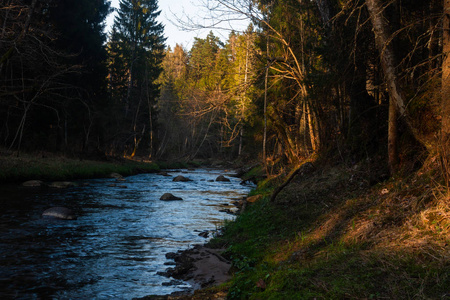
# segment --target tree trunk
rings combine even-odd
[[[394,101],[389,101],[389,106],[388,129],[388,157],[390,170],[391,174],[395,173],[398,167],[399,162],[398,155],[398,110],[396,105]]]
[[[317,0],[315,1],[321,16],[321,18],[323,22],[326,27],[330,25],[328,23],[331,17],[331,6],[328,0]],[[301,4],[301,2],[303,1],[299,0]]]
[[[263,161],[265,168],[266,173],[268,172],[266,156],[266,152],[267,132],[267,99],[268,81],[269,63],[268,59],[266,63],[265,75],[264,96],[264,122],[263,143],[263,147],[262,151]],[[267,60],[269,57],[269,41],[267,36],[267,40],[266,44],[267,48],[266,50]]]
[[[401,88],[398,82],[398,78],[395,66],[395,54],[393,46],[389,39],[387,22],[383,15],[383,7],[380,0],[366,0],[365,2],[372,22],[376,45],[380,54],[381,63],[390,98],[389,110],[388,137],[388,150],[389,166],[392,174],[397,171],[398,163],[398,157],[397,142],[398,138],[397,131],[398,117],[405,117],[405,103]]]
[[[153,158],[153,149],[154,143],[153,139],[154,131],[153,124],[152,107],[150,99],[149,86],[150,82],[149,84],[148,66],[146,64],[145,76],[145,80],[146,94],[149,118],[149,132],[150,136],[149,147],[149,158]]]
[[[434,73],[439,67],[437,56],[441,53],[439,53],[439,43],[440,35],[438,30],[440,23],[435,20],[434,18],[430,18],[428,25],[429,29],[430,36],[428,44],[429,70]],[[435,15],[439,14],[441,8],[438,1],[430,1],[429,8],[429,15]]]
[[[443,55],[444,57],[442,65],[442,69],[441,110],[442,121],[441,130],[441,159],[442,169],[447,186],[449,186],[450,180],[450,150],[448,150],[450,146],[450,0],[444,0],[444,4],[443,11],[444,9],[443,28]]]
[[[444,59],[442,65],[442,100],[441,105],[442,113],[441,111],[442,119],[442,133],[444,138],[447,139],[450,135],[450,0],[444,0],[444,7],[443,30],[443,51]]]
[[[315,128],[313,123],[316,122],[312,114],[313,114],[310,103],[307,103],[306,108],[307,111],[306,112],[308,118],[308,122],[309,132],[312,150],[313,152],[317,152],[318,150],[318,146],[315,132],[314,130]]]

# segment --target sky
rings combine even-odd
[[[220,30],[208,28],[209,29],[193,30],[185,31],[181,29],[180,23],[176,19],[181,19],[185,20],[189,18],[197,20],[202,20],[203,18],[208,16],[208,12],[202,5],[203,0],[159,0],[158,2],[161,12],[159,20],[165,27],[166,46],[171,46],[172,50],[177,43],[182,45],[189,50],[194,42],[194,37],[205,38],[208,33],[212,30],[214,34],[220,38],[223,42],[227,41],[230,30]],[[237,30],[244,30],[247,26],[248,22],[241,22],[243,21],[231,24],[225,24],[224,27]],[[111,13],[107,19],[107,28],[108,32],[113,23],[115,13]],[[119,0],[111,0],[111,6],[115,8],[119,8]]]

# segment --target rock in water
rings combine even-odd
[[[230,180],[231,179],[224,177],[226,176],[220,175],[216,178],[216,181],[229,182]]]
[[[160,200],[166,201],[170,201],[183,200],[182,198],[174,196],[174,195],[170,193],[167,193],[163,194],[160,198]]]
[[[181,175],[177,176],[174,178],[173,179],[174,182],[185,182],[192,181],[192,180],[188,178]]]
[[[46,210],[42,213],[42,217],[52,218],[68,220],[73,220],[77,219],[77,218],[72,210],[68,208],[64,207],[53,207]]]
[[[23,183],[22,182],[22,186],[29,187],[40,187],[44,185],[44,183],[42,181],[38,180],[29,180],[31,181],[27,181]]]
[[[110,178],[121,179],[124,177],[120,174],[118,173],[111,173],[109,176]]]
[[[57,188],[62,189],[76,186],[75,183],[71,182],[53,182],[48,186],[52,188]]]

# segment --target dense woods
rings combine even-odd
[[[216,19],[232,18],[237,15],[248,17],[253,22],[246,33],[232,34],[223,46],[211,33],[206,39],[197,39],[190,52],[178,46],[167,50],[164,66],[163,83],[163,94],[160,100],[160,107],[169,106],[172,114],[182,118],[164,118],[175,121],[186,130],[185,141],[178,137],[170,149],[184,155],[211,155],[218,152],[232,159],[240,155],[259,155],[270,169],[280,163],[298,163],[313,154],[338,153],[339,158],[354,162],[366,157],[374,157],[392,173],[402,170],[410,170],[420,165],[425,153],[445,149],[446,100],[448,93],[440,92],[446,89],[446,18],[441,1],[326,1],[258,1],[255,6],[253,1],[237,1],[218,0],[208,2],[217,12]],[[175,125],[165,124],[161,133],[166,136],[180,132]],[[205,65],[198,63],[199,51]],[[232,11],[229,16],[223,11]],[[162,149],[170,146],[163,144]]]
[[[106,78],[107,74],[105,63],[107,55],[104,45],[106,39],[103,22],[109,11],[109,4],[105,1],[85,1],[76,3],[72,1],[21,1],[10,0],[0,3],[1,23],[0,62],[0,112],[2,145],[17,151],[23,150],[72,151],[83,152],[98,146],[98,140],[101,130],[100,116],[107,104]]]
[[[392,173],[417,167],[426,152],[440,151],[444,166],[447,160],[448,126],[448,15],[444,13],[448,1],[315,0],[241,1],[216,0],[207,2],[216,20],[226,21],[240,15],[252,21],[245,32],[230,32],[228,40],[222,41],[211,31],[206,38],[196,38],[190,50],[178,45],[173,49],[165,47],[164,28],[157,20],[159,13],[157,1],[122,0],[114,25],[108,34],[104,29],[106,16],[111,11],[108,0],[82,3],[69,1],[8,0],[1,3],[0,86],[1,142],[4,147],[16,151],[49,151],[77,155],[90,153],[158,158],[199,158],[218,157],[228,159],[257,157],[264,162],[268,171],[275,171],[280,164],[295,164],[314,154],[337,153],[344,160],[356,161],[364,157],[375,157]]]
[[[10,0],[0,3],[1,23],[1,82],[0,86],[1,142],[3,146],[18,153],[22,150],[60,152],[69,155],[134,155],[141,140],[145,140],[145,153],[151,155],[153,124],[156,115],[153,111],[158,94],[158,85],[154,82],[160,72],[160,64],[164,47],[163,26],[155,20],[159,14],[156,1],[121,1],[118,15],[108,41],[105,29],[105,18],[111,11],[109,1],[23,1]]]

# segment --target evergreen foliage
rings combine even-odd
[[[1,144],[12,149],[40,150],[80,152],[96,149],[100,134],[98,112],[105,106],[106,92],[106,52],[103,47],[106,37],[104,31],[104,20],[109,11],[109,2],[104,0],[98,1],[31,1],[11,0],[0,3],[0,10],[2,25],[0,36],[1,61],[0,84]]]
[[[159,103],[160,111],[165,115],[159,119],[162,130],[160,134],[163,141],[159,150],[159,154],[166,157],[183,157],[190,158],[197,157],[208,158],[213,157],[234,158],[243,153],[243,143],[247,145],[247,153],[254,153],[255,149],[251,136],[244,141],[244,125],[251,125],[254,106],[251,102],[250,97],[256,75],[255,65],[256,61],[254,44],[255,34],[250,26],[248,32],[241,34],[231,33],[228,40],[225,44],[211,32],[204,39],[196,38],[189,52],[177,45],[174,50],[168,49],[163,63],[164,71],[160,79],[162,86],[162,93]]]
[[[151,157],[153,153],[154,141],[153,137],[156,123],[157,111],[154,109],[156,105],[156,99],[159,95],[159,87],[155,82],[161,71],[160,64],[162,60],[164,48],[163,25],[156,20],[160,13],[156,0],[141,1],[129,0],[122,0],[120,4],[118,14],[115,20],[109,45],[110,60],[109,64],[110,72],[110,84],[111,96],[114,103],[122,108],[122,121],[118,123],[116,130],[121,131],[119,142],[123,148],[124,153],[133,157],[140,148]],[[139,147],[141,140],[145,146]]]
[[[1,3],[0,86],[1,144],[11,149],[62,151],[73,154],[97,152],[118,155],[160,157],[186,157],[259,158],[264,160],[266,171],[276,171],[285,163],[296,164],[313,155],[338,150],[343,160],[356,161],[366,156],[378,155],[392,174],[418,165],[417,154],[437,147],[447,139],[446,88],[448,32],[442,29],[448,20],[443,13],[443,4],[436,0],[425,2],[385,2],[378,0],[320,0],[238,1],[225,0],[208,2],[217,10],[210,13],[218,18],[229,16],[225,10],[233,7],[233,13],[250,18],[252,23],[245,33],[231,32],[225,43],[211,32],[204,38],[196,38],[190,50],[177,45],[174,49],[165,49],[164,26],[156,20],[160,13],[156,0],[122,0],[105,48],[104,20],[110,10],[108,1],[7,0]],[[443,134],[439,140],[436,134],[442,127]]]

